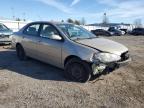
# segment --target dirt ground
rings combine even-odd
[[[31,59],[27,61],[19,61],[16,56],[16,52],[7,46],[6,45],[4,49],[2,45],[0,48],[0,108],[60,108],[86,108],[90,107],[97,108],[144,108],[144,37],[138,36],[124,36],[120,37],[110,37],[110,39],[117,41],[125,45],[129,48],[132,59],[132,62],[128,65],[117,70],[107,75],[103,75],[97,79],[84,84],[72,82],[65,79],[63,74],[63,70],[57,68],[47,64],[42,63],[38,61]]]

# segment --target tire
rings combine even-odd
[[[74,81],[79,82],[85,83],[85,82],[89,81],[89,80],[91,77],[92,69],[91,69],[89,64],[77,58],[73,58],[71,59],[66,63],[65,68],[65,73],[67,77]]]
[[[26,60],[26,55],[24,50],[22,46],[21,45],[17,45],[16,47],[17,57],[20,59],[18,60],[23,60],[21,61]]]
[[[106,32],[106,36],[111,36],[111,34],[107,33]]]

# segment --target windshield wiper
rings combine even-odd
[[[73,37],[70,39],[75,40],[89,39],[97,38],[99,37],[86,37],[88,38],[83,37],[79,38],[81,37]]]
[[[88,38],[84,38],[86,39],[90,39],[97,38],[99,37],[90,37]]]
[[[77,40],[86,39],[84,38],[80,38],[78,37],[71,40]]]
[[[73,40],[78,40],[85,39],[87,38],[82,38],[76,37],[74,38],[70,38]]]

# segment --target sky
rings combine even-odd
[[[101,23],[103,19],[103,14],[106,13],[110,23],[122,23],[120,22],[126,23],[133,23],[135,19],[139,19],[143,20],[144,18],[144,0],[1,0],[0,3],[0,18],[5,18],[12,19],[13,17],[14,16],[18,18],[35,21],[42,20],[48,21],[52,20],[57,21],[66,20],[69,18],[80,20],[84,17],[87,23],[88,24],[97,23]]]

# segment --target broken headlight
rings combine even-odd
[[[103,63],[104,63],[114,62],[119,60],[122,58],[118,55],[109,53],[95,53],[93,57],[93,61],[99,61]]]

